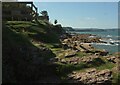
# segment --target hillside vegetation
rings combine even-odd
[[[3,72],[3,83],[12,82],[10,83],[23,82],[32,81],[36,80],[35,81],[39,80],[44,76],[54,75],[55,66],[50,65],[48,61],[49,61],[49,59],[54,57],[56,56],[50,49],[45,46],[46,44],[50,44],[59,43],[59,37],[62,30],[62,27],[55,25],[57,26],[54,26],[46,22],[43,23],[39,22],[36,23],[20,21],[6,21],[8,22],[3,22],[3,37],[2,41],[3,45],[2,51],[3,50]],[[57,32],[53,29],[59,29],[58,31],[60,30],[60,32]],[[51,69],[52,68],[54,69]]]
[[[11,21],[3,22],[3,31],[2,29],[3,37],[2,41],[3,47],[2,46],[3,58],[2,62],[3,68],[3,83],[42,83],[52,83],[50,82],[57,83],[64,83],[77,82],[80,78],[76,78],[76,76],[78,77],[77,73],[81,72],[82,74],[79,75],[83,78],[84,71],[86,76],[88,70],[90,69],[94,70],[93,75],[95,71],[97,73],[99,73],[95,75],[97,75],[103,78],[105,78],[98,74],[100,73],[107,74],[103,72],[107,72],[110,73],[111,71],[108,70],[112,70],[112,80],[111,82],[117,85],[119,80],[118,79],[119,76],[116,69],[117,67],[116,62],[110,61],[106,58],[101,55],[96,55],[93,53],[97,52],[95,48],[89,51],[90,53],[80,51],[70,50],[72,49],[62,47],[60,39],[60,36],[64,34],[65,32],[62,27],[61,25],[54,25],[48,22],[44,21],[40,20],[42,21],[33,22],[19,21]],[[88,76],[84,81],[84,79],[79,82],[80,83],[84,84],[84,82],[90,82],[86,80],[88,79],[87,78],[95,78],[92,76]],[[84,46],[85,45],[81,45],[82,48],[76,48],[81,50],[83,50]],[[111,74],[107,77],[109,80],[109,76],[111,79]],[[72,40],[72,44],[70,42],[70,46],[71,45],[74,44]],[[111,56],[118,56],[116,55],[108,55]],[[90,49],[92,48],[89,45]],[[99,77],[96,78],[100,79]]]

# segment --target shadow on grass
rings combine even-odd
[[[105,64],[105,62],[100,58],[96,58],[98,59],[94,59],[92,62],[88,63],[85,63],[81,62],[81,63],[77,65],[69,64],[64,64],[58,65],[56,71],[57,69],[56,73],[59,77],[60,76],[63,82],[67,82],[67,75],[73,72],[73,71],[82,70],[88,68],[94,67],[98,67]]]
[[[93,59],[93,61],[88,63],[87,63],[89,67],[97,67],[103,65],[101,64],[105,64],[105,62],[100,58],[97,58]]]
[[[63,77],[67,77],[67,75],[73,71],[78,70],[84,69],[88,67],[85,63],[80,63],[82,64],[75,65],[71,64],[63,65],[58,65],[56,69],[56,71],[57,75]]]

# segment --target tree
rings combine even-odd
[[[42,15],[43,16],[48,16],[48,12],[44,10],[40,12]]]
[[[44,10],[40,12],[42,15],[41,19],[46,21],[50,21],[49,20],[48,12]]]
[[[55,19],[54,24],[57,24],[58,21]]]

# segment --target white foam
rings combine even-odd
[[[106,37],[113,37],[111,35],[107,35]]]
[[[118,46],[120,44],[116,43],[112,43],[114,44],[108,43],[90,43],[94,45],[94,44],[97,45],[103,45],[114,46]]]
[[[118,46],[120,44],[114,44]]]
[[[109,40],[111,41],[114,40],[110,38]]]

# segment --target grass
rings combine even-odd
[[[49,33],[51,34],[47,33],[47,34],[43,32],[48,32],[43,28],[38,25],[40,24],[24,21],[8,21],[3,23],[4,25],[3,29],[4,27],[3,34],[4,34],[3,37],[3,41],[7,41],[5,40],[9,41],[9,44],[12,44],[13,48],[15,46],[20,46],[18,45],[23,46],[30,46],[37,47],[40,45],[37,43],[33,43],[30,41],[31,39],[36,41],[38,42],[42,42],[46,41],[47,43],[47,41],[51,43],[51,42],[58,41],[57,36],[53,36],[56,34],[54,32],[53,34]],[[25,28],[26,30],[25,32],[21,32],[22,28]],[[3,42],[6,43],[8,46],[8,42]]]
[[[14,45],[32,45],[29,41],[24,35],[13,32],[12,30],[8,28],[4,28],[3,33],[3,41],[6,41],[6,40],[9,41],[9,43],[13,44]],[[6,43],[8,42],[4,42]],[[9,36],[9,37],[8,38],[8,36]],[[15,41],[15,42],[14,43],[14,41]],[[24,43],[23,44],[23,42],[24,42]],[[5,40],[4,40],[4,39],[5,39]]]
[[[111,70],[114,66],[115,68],[115,64],[111,62],[109,62],[106,58],[101,56],[102,57],[100,57],[103,62],[104,60],[104,64],[99,65],[101,66],[96,67],[96,69],[101,70],[106,69],[110,69]]]
[[[110,62],[108,62],[104,64],[97,67],[96,68],[96,69],[101,70],[106,69],[110,69],[110,70],[116,65]]]
[[[51,29],[53,28],[49,27],[51,26],[48,22],[49,26],[46,25],[44,24],[39,23],[41,22],[35,23],[23,21],[9,21],[5,23],[7,24],[6,25],[11,29],[15,31],[16,32],[25,34],[22,32],[25,32],[28,37],[35,40],[44,42],[45,43],[59,43],[59,38],[58,34],[54,32],[55,31]]]
[[[52,48],[51,50],[57,55],[61,50],[64,50],[61,48]]]
[[[6,25],[20,25],[18,26],[22,25],[20,26],[25,25],[37,25],[37,24],[29,22],[30,21],[8,21],[7,20]]]
[[[77,57],[83,57],[89,55],[83,52],[77,52]]]
[[[24,82],[29,81],[36,81],[40,78],[43,73],[44,70],[44,73],[47,73],[46,75],[44,74],[46,78],[47,74],[51,74],[51,73],[48,69],[48,68],[51,69],[51,68],[45,65],[43,66],[34,64],[33,62],[33,52],[34,48],[36,51],[38,48],[34,46],[24,34],[14,32],[12,29],[8,28],[5,27],[7,26],[3,26],[2,34],[3,32],[2,39],[2,44],[3,42],[2,47],[3,45],[2,52],[2,60],[3,70],[2,68],[3,72],[3,84],[7,82],[9,83],[14,82],[18,83],[18,81],[21,82],[26,81]],[[48,52],[48,53],[37,52],[37,54],[34,54],[35,55],[37,55],[37,57],[42,57],[44,58],[43,63],[48,64],[47,62],[51,57],[55,57],[54,54]],[[41,63],[40,60],[39,62]],[[44,69],[45,67],[45,71]],[[42,72],[41,70],[42,68]],[[8,80],[9,78],[9,82]]]
[[[119,74],[117,73],[113,73],[113,80],[112,81],[113,85],[119,85],[120,81],[120,72]]]
[[[59,66],[57,68],[57,75],[61,77],[67,77],[67,75],[73,71],[78,70],[85,69],[87,67],[85,63],[81,63],[77,65],[69,64],[63,65],[65,64],[59,64]]]

